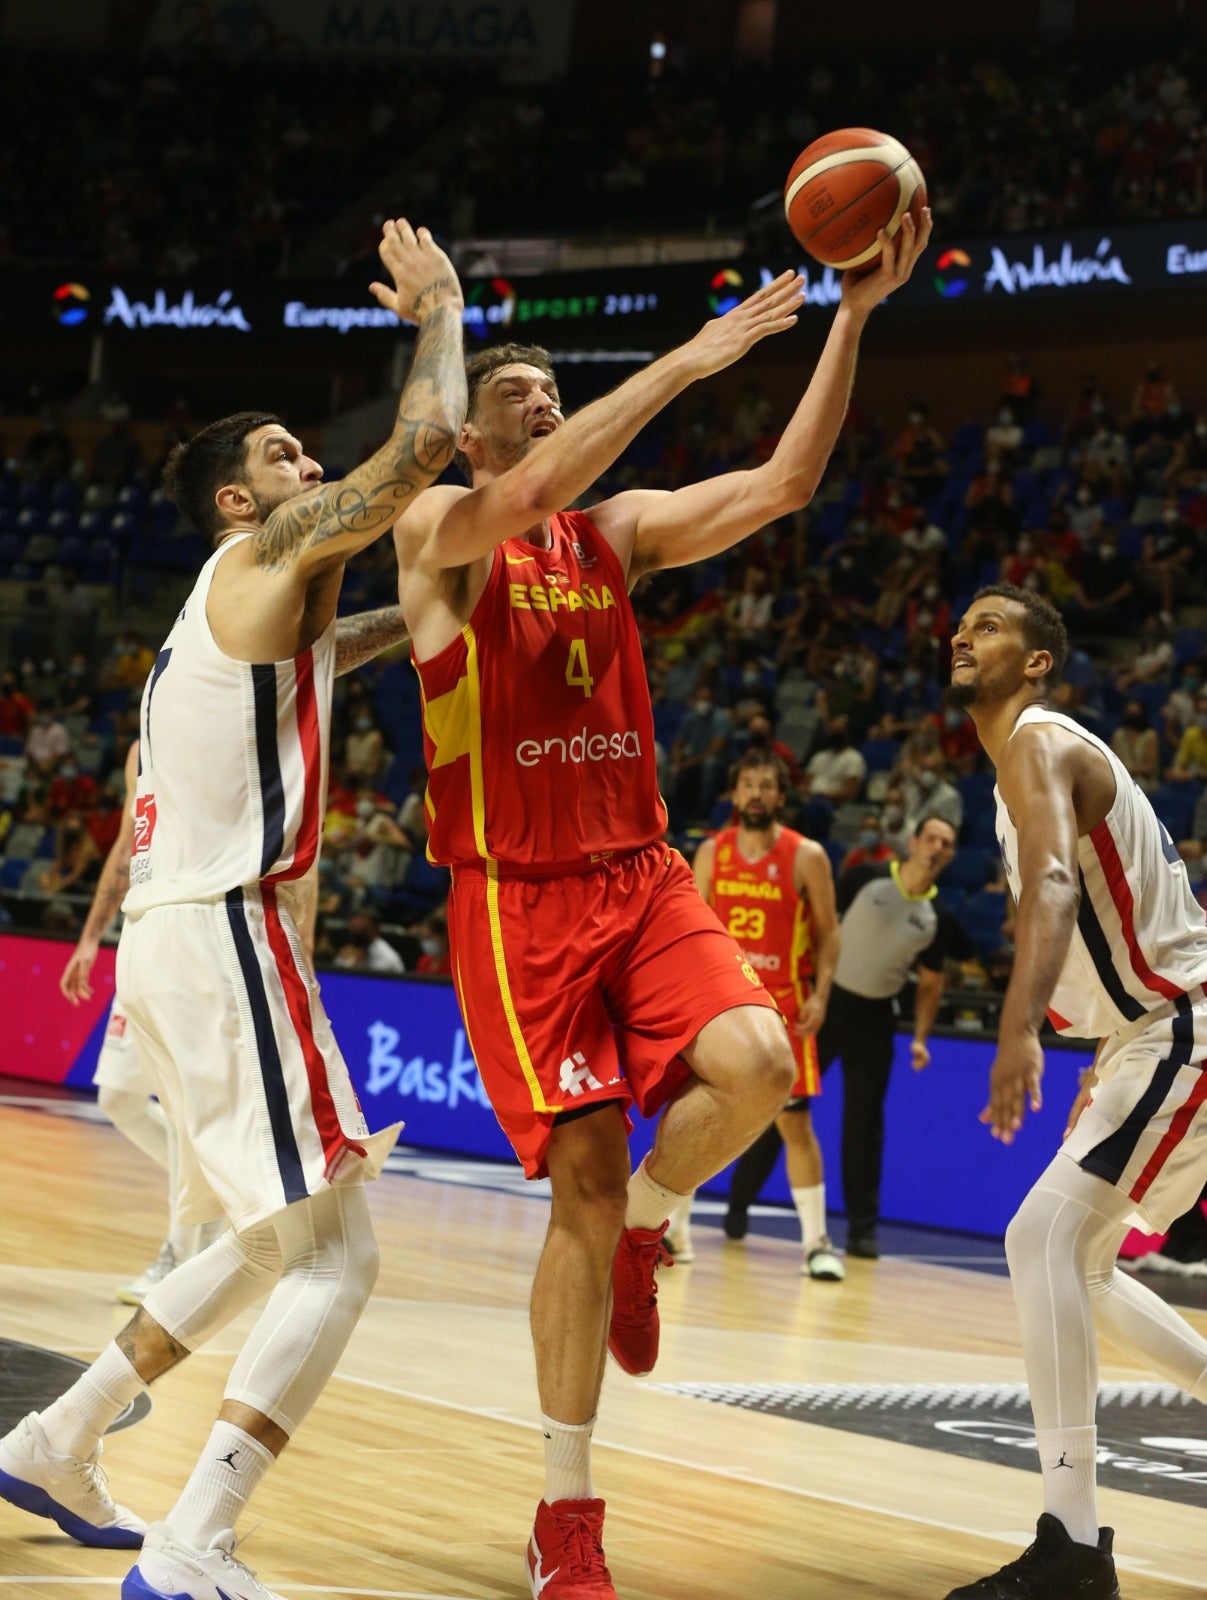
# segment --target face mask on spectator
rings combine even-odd
[[[85,674],[86,668],[84,664],[78,663],[72,663],[68,669],[69,675],[73,678],[80,678]]]
[[[1092,492],[1087,488],[1080,488],[1077,493],[1077,499],[1078,503],[1084,505],[1089,504],[1092,499]]]
[[[1021,556],[1025,557],[1030,555],[1033,550],[1033,543],[1028,539],[1024,539],[1019,541],[1017,548],[1017,553]]]
[[[372,722],[370,718],[364,717],[356,718],[354,725],[355,731],[363,733],[369,731],[372,727]]]
[[[945,725],[950,729],[956,730],[962,725],[964,718],[963,714],[959,709],[951,708],[945,711],[944,717]]]
[[[924,587],[922,592],[925,598],[932,601],[938,598],[940,592],[939,585],[935,582],[929,582]]]
[[[917,774],[917,785],[924,794],[930,794],[938,784],[938,775],[931,769],[925,769]]]
[[[53,658],[44,658],[41,665],[41,670],[44,675],[49,675],[54,673],[56,669],[56,663]]]
[[[1100,559],[1104,561],[1110,561],[1114,555],[1114,546],[1108,543],[1102,543],[1097,546],[1097,553]]]
[[[902,687],[907,690],[913,690],[920,686],[922,679],[922,673],[918,668],[910,667],[905,670],[902,675]]]
[[[376,808],[372,800],[362,800],[357,802],[356,810],[358,817],[367,818],[373,815]]]
[[[998,421],[1000,425],[1009,426],[1013,421],[1013,414],[1007,409],[1002,409],[998,415]]]
[[[757,667],[747,667],[743,669],[742,677],[742,681],[744,685],[752,687],[757,686],[761,680],[761,673]]]
[[[1202,438],[1207,438],[1207,422],[1200,422],[1196,424],[1195,431],[1197,437]]]
[[[870,851],[876,848],[880,841],[879,831],[872,829],[865,829],[860,834],[858,839],[859,847],[866,851]]]
[[[710,699],[702,697],[693,702],[692,709],[697,715],[704,716],[708,714],[712,707],[712,703]]]
[[[881,814],[883,828],[889,831],[894,831],[902,826],[904,819],[903,807],[892,805],[884,808]]]
[[[1179,520],[1179,511],[1173,507],[1167,507],[1162,509],[1162,520],[1168,525],[1176,524]]]
[[[424,954],[430,957],[434,957],[443,953],[443,944],[441,940],[427,936],[420,941],[421,949]]]
[[[75,765],[71,764],[64,764],[60,769],[60,775],[67,780],[74,780],[77,775],[77,769]]]

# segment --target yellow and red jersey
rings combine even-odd
[[[738,828],[725,829],[716,836],[711,891],[712,907],[790,1021],[796,1018],[803,1006],[813,968],[812,922],[808,900],[797,891],[794,881],[795,861],[804,836],[783,826],[770,850],[756,861],[750,861],[738,850]]]
[[[511,538],[495,549],[490,577],[469,621],[445,650],[416,666],[422,690],[430,859],[451,865],[496,861],[556,873],[578,870],[612,854],[632,852],[662,837],[668,820],[657,786],[653,718],[641,644],[619,560],[586,514],[570,511],[553,516],[550,550]]]

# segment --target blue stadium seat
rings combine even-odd
[[[110,535],[115,541],[124,542],[130,540],[141,530],[144,524],[144,518],[139,514],[124,510],[116,513],[113,518],[109,530]]]
[[[842,501],[831,501],[822,505],[818,510],[815,522],[815,530],[820,540],[825,544],[833,543],[841,538],[846,528],[850,507]]]
[[[78,509],[80,498],[79,490],[77,485],[72,479],[61,479],[53,485],[50,494],[50,505],[52,509],[74,511]]]
[[[1060,443],[1059,431],[1051,422],[1040,419],[1033,419],[1024,425],[1024,444],[1026,448],[1033,450],[1040,447]]]
[[[5,859],[0,865],[0,889],[13,890],[18,890],[30,863],[28,860],[14,859]]]
[[[97,508],[84,511],[79,520],[79,531],[82,536],[88,539],[107,534],[109,529],[111,518],[108,510]]]
[[[49,493],[47,488],[43,483],[35,481],[21,484],[17,494],[17,504],[23,509],[34,509],[45,510],[49,501]]]
[[[18,513],[16,521],[16,530],[28,537],[43,533],[46,525],[46,513],[41,507],[25,506]]]
[[[1196,783],[1162,783],[1150,797],[1155,812],[1175,841],[1186,838],[1190,835],[1195,808],[1202,786]]]
[[[150,497],[148,508],[152,531],[157,534],[167,534],[174,530],[179,519],[179,514],[175,505],[162,491],[157,490]]]
[[[984,431],[982,425],[976,422],[966,422],[957,428],[952,439],[952,450],[963,453],[981,449],[983,445]]]
[[[83,542],[73,534],[69,534],[61,539],[58,558],[60,564],[68,567],[77,568],[84,562],[87,556],[87,548]],[[53,513],[52,518],[56,515],[70,515],[66,513]]]
[[[47,519],[47,531],[61,538],[66,537],[74,537],[78,530],[78,518],[72,509],[52,509]]]
[[[1104,520],[1108,523],[1122,522],[1127,516],[1130,509],[1130,500],[1124,497],[1117,496],[1113,497],[1107,497],[1101,502]]]
[[[1128,523],[1118,529],[1118,546],[1120,554],[1131,560],[1138,560],[1142,554],[1145,535],[1145,530],[1134,524]]]
[[[147,496],[145,488],[141,484],[133,483],[128,483],[119,490],[117,497],[117,506],[119,510],[131,513],[141,513],[147,503]]]
[[[24,548],[24,540],[14,533],[10,532],[0,532],[0,567],[7,567],[19,560]]]
[[[849,846],[841,840],[834,838],[829,838],[823,841],[823,847],[831,863],[833,871],[836,877],[840,870],[842,863],[849,851]]]
[[[1177,662],[1182,663],[1197,659],[1207,650],[1207,630],[1196,628],[1183,628],[1175,631],[1172,639]]]
[[[960,847],[943,873],[942,881],[950,889],[963,890],[971,894],[982,889],[989,877],[995,864],[995,859],[984,847],[968,845]]]
[[[860,747],[860,752],[866,761],[869,772],[884,771],[890,770],[895,763],[900,753],[900,741],[890,738],[867,738]]]

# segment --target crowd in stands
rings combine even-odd
[[[1087,374],[1068,417],[1048,417],[1022,360],[1002,373],[998,400],[946,437],[918,398],[882,437],[853,416],[817,497],[807,510],[759,532],[728,556],[652,577],[634,592],[653,696],[661,782],[671,813],[670,835],[689,855],[704,834],[729,820],[729,767],[752,745],[783,757],[793,784],[787,819],[824,844],[835,868],[900,852],[919,816],[940,813],[960,831],[960,848],[940,891],[970,938],[964,985],[999,991],[1010,968],[1010,910],[995,848],[991,779],[969,719],[942,706],[952,627],[977,586],[1003,579],[1045,592],[1066,616],[1075,645],[1054,703],[1107,740],[1144,790],[1199,881],[1207,869],[1207,636],[1195,607],[1207,599],[1207,413],[1185,402],[1156,364],[1139,373],[1131,395],[1109,395]],[[80,583],[63,565],[69,542],[18,530],[32,485],[47,518],[64,485],[88,479],[69,462],[57,477],[33,444],[0,470],[0,553],[17,548],[0,577],[24,576],[54,593],[51,622],[26,637],[0,679],[0,903],[15,922],[72,932],[120,821],[120,764],[137,727],[137,699],[157,642],[141,637],[129,607],[107,641],[93,627],[104,584]],[[396,652],[339,681],[320,887],[319,961],[358,970],[447,972],[446,875],[427,861],[418,681]],[[598,488],[604,493],[630,486],[668,487],[765,459],[777,436],[773,409],[753,386],[726,415],[704,394],[642,434]],[[109,539],[120,516],[132,520],[131,547],[166,512],[140,476],[108,487]],[[346,610],[390,599],[389,551],[354,568]],[[44,564],[33,559],[36,538],[50,539]]]
[[[406,205],[449,237],[548,231],[548,196],[557,195],[557,230],[699,227],[703,218],[748,229],[751,245],[787,243],[777,197],[795,155],[818,134],[852,124],[888,129],[907,143],[927,175],[936,221],[945,233],[971,235],[1202,215],[1207,201],[1203,60],[1194,45],[1164,50],[1096,42],[1092,48],[919,53],[762,66],[683,63],[673,48],[662,73],[582,66],[543,86],[507,91],[462,65],[347,62],[318,76],[307,64],[148,57],[81,61],[8,52],[0,65],[0,264],[47,263],[176,277],[196,271],[289,271],[308,242],[344,211],[368,217],[378,203],[355,204],[405,166]],[[373,256],[377,228],[357,225],[324,255],[321,271]]]

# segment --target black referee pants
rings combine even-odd
[[[841,1145],[841,1176],[849,1233],[874,1235],[879,1217],[884,1125],[883,1110],[893,1063],[896,1016],[893,1000],[870,1000],[835,986],[832,990],[825,1022],[817,1038],[819,1065],[823,1074],[835,1060],[840,1060],[843,1077],[843,1107]],[[775,1165],[782,1142],[774,1123],[737,1162],[731,1184],[729,1201],[731,1208],[743,1210],[753,1204]]]

